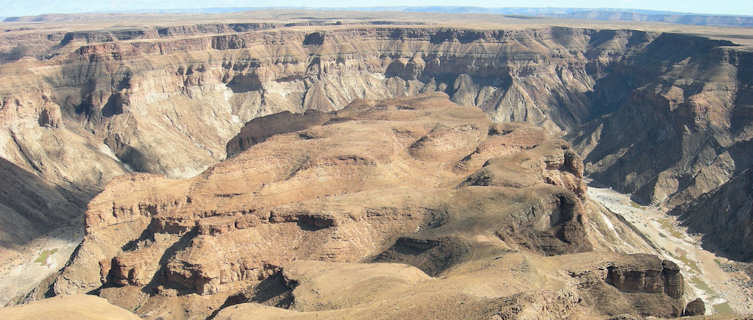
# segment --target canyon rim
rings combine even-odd
[[[36,318],[59,314],[155,319],[396,319],[620,319],[691,316],[742,317],[753,313],[753,249],[746,244],[753,241],[753,32],[750,28],[695,26],[466,14],[269,10],[218,14],[126,14],[56,15],[11,19],[0,24],[0,203],[0,301],[6,318]]]

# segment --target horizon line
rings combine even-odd
[[[11,18],[36,17],[48,15],[77,15],[100,14],[161,14],[172,13],[176,14],[198,12],[210,10],[226,11],[222,12],[201,12],[207,14],[219,14],[248,11],[277,10],[350,11],[394,11],[403,12],[407,9],[439,9],[444,8],[448,9],[509,10],[523,10],[527,9],[540,10],[562,10],[591,11],[628,12],[649,15],[684,15],[707,16],[746,17],[753,17],[753,14],[702,13],[664,10],[635,8],[597,7],[569,7],[547,6],[515,7],[459,6],[429,5],[422,6],[355,6],[351,7],[333,6],[223,6],[189,8],[134,9],[130,10],[101,10],[77,12],[53,12],[36,14],[0,16],[0,19]],[[497,12],[439,12],[449,14],[492,14],[505,15],[505,13]],[[418,11],[413,13],[432,13],[429,11]]]

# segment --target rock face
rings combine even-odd
[[[646,317],[653,316],[664,318],[672,318],[681,316],[685,306],[683,298],[684,290],[683,277],[677,265],[670,261],[661,259],[653,255],[643,254],[624,255],[618,259],[611,261],[596,272],[588,271],[571,274],[583,289],[583,298],[586,303],[594,305],[594,308],[616,319],[630,319],[634,316]]]
[[[739,51],[729,47],[731,43],[700,39],[682,35],[664,35],[655,38],[642,55],[632,57],[603,80],[608,83],[607,78],[619,79],[624,91],[613,87],[604,87],[604,94],[597,87],[595,104],[605,116],[589,125],[578,140],[580,148],[586,153],[587,170],[597,180],[610,185],[625,193],[633,193],[636,201],[643,203],[663,203],[671,207],[687,202],[717,187],[737,174],[750,167],[751,135],[748,113],[751,87],[748,66],[753,57],[748,51]],[[678,52],[675,48],[680,44],[698,49]],[[622,96],[613,92],[625,92]],[[731,92],[724,88],[735,88]]]
[[[417,97],[375,101],[357,101],[336,112],[316,114],[320,124],[303,121],[307,126],[258,139],[256,128],[272,128],[291,115],[271,116],[250,121],[235,141],[253,141],[246,150],[191,179],[174,180],[155,175],[135,174],[115,179],[90,203],[86,216],[87,235],[70,262],[50,288],[56,295],[91,291],[146,318],[184,318],[206,317],[233,304],[251,302],[315,312],[328,308],[348,310],[371,300],[361,291],[359,300],[338,300],[325,292],[339,292],[329,288],[311,289],[325,296],[305,296],[314,272],[343,267],[338,263],[362,263],[348,270],[381,270],[384,262],[412,265],[409,275],[393,281],[423,281],[431,276],[452,277],[439,299],[458,300],[460,292],[453,288],[469,273],[484,277],[514,268],[533,278],[527,259],[541,259],[592,250],[587,240],[581,163],[564,140],[548,137],[543,129],[521,124],[492,124],[481,110],[453,104],[442,93]],[[468,305],[460,309],[475,314],[516,314],[523,311],[564,316],[590,310],[591,306],[579,306],[578,291],[558,280],[557,285],[541,282],[526,290],[492,289],[493,293],[468,295]],[[682,294],[682,277],[670,265],[663,270],[659,261],[659,275],[646,268],[646,278],[659,281],[658,290],[643,290],[647,297]],[[497,259],[508,266],[499,270],[473,267]],[[338,283],[356,291],[359,276],[351,276],[354,282],[323,280],[317,283]],[[481,307],[489,294],[499,298],[492,309]],[[608,254],[594,261],[607,266],[607,259],[623,259],[621,255]],[[594,269],[573,256],[573,268]],[[296,275],[296,268],[310,265],[322,267],[308,268],[304,276]],[[631,306],[631,297],[617,296],[617,300]],[[543,264],[559,268],[559,263],[543,260]],[[392,291],[410,290],[410,286],[397,286]],[[296,263],[307,259],[320,262]],[[377,288],[375,294],[389,294]],[[598,283],[612,280],[600,277]]]
[[[526,318],[540,313],[552,318],[634,315],[676,316],[682,312],[682,278],[675,266],[653,258],[591,252],[584,173],[623,192],[632,192],[637,201],[675,206],[693,228],[708,233],[707,240],[733,256],[750,260],[750,252],[738,245],[750,240],[748,182],[752,136],[751,52],[728,41],[656,32],[536,26],[489,30],[417,26],[338,25],[306,20],[300,23],[213,23],[62,32],[43,26],[30,30],[9,29],[0,36],[0,50],[17,56],[0,66],[0,175],[21,186],[0,188],[2,258],[17,245],[61,223],[78,223],[85,203],[90,203],[85,218],[86,238],[47,292],[60,295],[90,291],[147,318],[235,317],[250,310],[275,319],[290,314],[267,306],[288,307],[299,312],[290,317],[312,317],[331,310],[340,318],[393,318],[401,314],[356,293],[357,280],[347,288],[327,288],[320,284],[346,273],[377,289],[380,282],[364,276],[373,271],[396,283],[420,286],[415,293],[399,285],[383,297],[412,296],[404,302],[387,300],[418,318]],[[313,261],[333,271],[318,278],[297,261]],[[343,289],[353,301],[337,300],[334,289]],[[427,311],[425,306],[444,303],[456,307]],[[302,288],[309,288],[330,294],[315,298]],[[15,50],[20,43],[34,43],[31,47]]]
[[[635,264],[621,265],[612,266],[608,267],[606,282],[625,292],[634,292],[663,293],[673,298],[677,299],[681,298],[684,292],[684,282],[678,266],[674,263],[668,260],[659,261],[654,255],[634,255]]]
[[[718,188],[685,205],[677,207],[669,213],[679,215],[681,219],[687,225],[691,231],[704,234],[703,239],[704,245],[717,250],[734,259],[748,262],[753,261],[753,248],[745,244],[753,240],[753,170],[749,169]]]
[[[751,52],[730,42],[694,36],[630,30],[604,30],[567,27],[547,27],[476,30],[446,27],[384,26],[385,21],[344,26],[309,19],[299,23],[216,23],[137,27],[130,29],[61,31],[43,24],[36,30],[9,30],[0,36],[3,53],[30,42],[22,57],[0,66],[0,156],[57,186],[83,191],[81,200],[93,196],[112,178],[129,171],[164,174],[172,178],[192,177],[235,152],[265,139],[267,127],[227,144],[248,120],[285,111],[300,114],[307,110],[330,112],[341,108],[358,98],[379,99],[444,91],[457,104],[480,107],[495,122],[521,121],[536,124],[555,134],[567,134],[577,152],[585,158],[585,172],[601,182],[633,195],[642,203],[657,202],[676,207],[716,188],[753,165],[747,155],[751,153]],[[277,119],[286,125],[302,120],[291,114]],[[313,30],[300,30],[298,26],[313,26]]]
[[[698,298],[688,303],[683,314],[683,316],[701,316],[705,315],[705,305],[702,299]]]

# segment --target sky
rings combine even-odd
[[[548,7],[571,8],[623,8],[657,10],[695,13],[718,14],[753,15],[753,0],[613,0],[609,1],[597,0],[501,0],[493,1],[483,0],[469,1],[447,0],[424,1],[414,0],[309,0],[305,1],[293,0],[217,0],[188,1],[184,0],[101,0],[97,1],[85,0],[0,0],[0,17],[61,13],[102,12],[166,9],[185,9],[219,7],[364,7],[387,6],[472,6],[497,8],[504,7]]]

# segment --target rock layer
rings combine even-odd
[[[56,30],[9,31],[1,37],[8,50],[21,43],[33,43],[25,57],[0,65],[0,124],[8,130],[0,132],[0,156],[64,188],[83,189],[89,198],[115,176],[131,171],[165,174],[174,178],[193,176],[245,145],[226,145],[247,120],[284,111],[299,113],[309,110],[327,112],[342,108],[356,98],[385,98],[440,91],[459,104],[481,107],[495,122],[524,121],[544,127],[552,134],[566,133],[586,160],[585,172],[623,192],[633,193],[637,201],[680,205],[710,191],[749,167],[750,139],[750,52],[730,42],[686,35],[627,30],[607,30],[560,27],[513,28],[504,30],[485,30],[415,26],[338,25],[306,20],[288,25],[273,22],[152,26],[123,30],[75,30],[67,33]]]
[[[134,174],[115,179],[90,203],[86,216],[87,235],[70,262],[49,289],[57,295],[91,291],[146,318],[199,318],[222,315],[230,306],[243,303],[281,307],[301,311],[300,316],[331,309],[348,318],[351,311],[375,308],[367,292],[380,296],[399,292],[416,294],[417,318],[442,313],[507,317],[528,313],[564,317],[577,314],[610,314],[578,299],[581,293],[608,292],[614,277],[602,272],[608,265],[629,264],[632,258],[610,253],[592,261],[573,254],[592,250],[587,231],[582,163],[564,140],[547,136],[545,130],[524,124],[492,124],[480,109],[453,104],[442,93],[417,97],[375,101],[360,100],[332,113],[316,113],[317,122],[302,121],[299,130],[281,130],[260,140],[257,128],[273,128],[291,115],[263,117],[249,122],[234,141],[251,141],[236,156],[213,166],[195,178],[178,180],[147,174]],[[659,284],[646,284],[640,299],[617,292],[612,295],[625,309],[655,300],[682,305],[682,275],[666,261],[655,275],[652,257],[644,257],[646,278]],[[553,271],[557,280],[538,279],[527,259],[541,260],[542,272],[567,265],[578,274],[589,274],[589,280],[576,285],[573,278]],[[502,284],[484,294],[461,279],[487,279],[493,275],[510,278],[514,286]],[[372,291],[362,291],[359,284],[375,286],[366,273],[387,273],[390,268],[401,270],[387,278],[398,286],[387,289],[382,285]],[[469,301],[458,309],[441,307],[434,312],[419,311],[430,305],[436,307],[436,300]],[[431,276],[438,277],[440,290],[426,288],[413,292],[411,286],[397,285],[407,281],[423,287]],[[640,308],[640,314],[664,316],[674,314],[653,304]],[[336,281],[317,278],[350,273],[349,280]],[[339,295],[333,284],[353,293]]]
[[[668,260],[659,261],[655,256],[647,255],[635,255],[634,257],[637,263],[628,265],[609,266],[606,282],[622,291],[631,292],[663,293],[673,298],[680,299],[684,292],[684,282],[678,266],[674,263]]]
[[[549,27],[492,30],[414,26],[337,25],[317,22],[294,23],[246,23],[152,26],[123,30],[61,32],[7,29],[1,45],[7,50],[24,41],[35,44],[0,66],[0,156],[9,161],[7,176],[32,181],[31,188],[7,192],[1,203],[20,219],[8,219],[0,236],[13,242],[39,235],[27,221],[47,227],[76,220],[84,202],[107,186],[90,204],[86,218],[87,237],[48,292],[58,294],[94,292],[150,318],[165,310],[187,317],[206,316],[224,306],[249,301],[293,308],[296,283],[284,269],[299,259],[346,263],[383,262],[410,264],[429,276],[447,276],[480,256],[516,251],[524,258],[556,260],[558,256],[591,250],[583,174],[635,195],[635,200],[681,207],[690,221],[714,221],[702,231],[720,230],[743,221],[736,235],[712,235],[719,247],[747,259],[746,250],[734,247],[745,239],[745,198],[736,193],[730,200],[691,203],[694,208],[728,202],[724,214],[709,218],[708,210],[693,210],[687,203],[705,192],[733,193],[750,162],[750,51],[727,41],[656,32]],[[538,310],[555,317],[572,315],[582,297],[589,312],[614,315],[638,308],[643,315],[676,316],[679,291],[671,265],[661,267],[665,293],[640,287],[646,300],[609,286],[600,266],[588,265],[583,290],[540,283],[539,292],[493,291],[495,312],[481,314],[503,318]],[[409,96],[441,91],[456,103],[483,110],[463,109],[435,96],[382,101],[357,100]],[[605,293],[614,303],[592,299],[592,292]],[[524,121],[544,129],[518,124],[491,124],[495,122]],[[477,310],[488,301],[475,300],[466,310]],[[575,147],[550,136],[565,134]],[[57,215],[48,208],[59,205],[63,210]],[[114,178],[131,170],[143,173]],[[520,262],[520,275],[531,268]],[[610,260],[631,260],[617,254]]]

